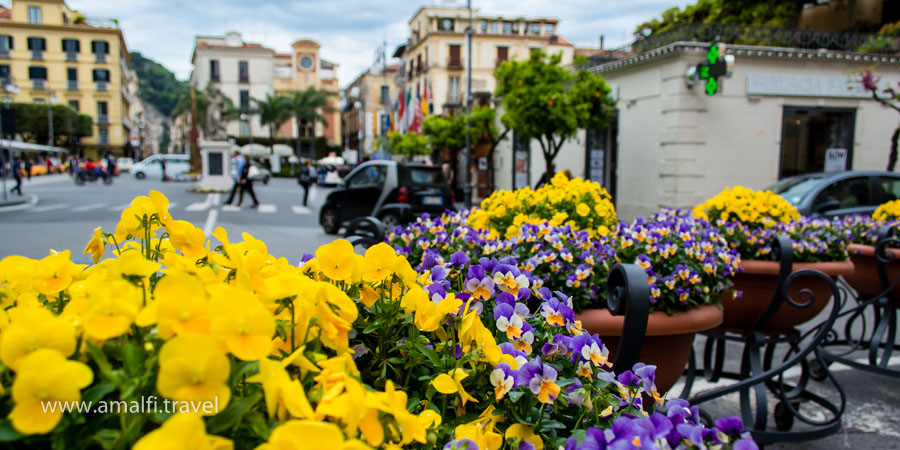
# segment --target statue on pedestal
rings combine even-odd
[[[222,93],[217,86],[212,86],[207,90],[206,97],[206,112],[205,116],[206,122],[204,132],[206,140],[217,141],[226,141],[227,137],[225,116],[226,112],[226,104]]]

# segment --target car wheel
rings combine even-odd
[[[320,222],[324,230],[327,234],[337,234],[340,228],[341,221],[340,220],[340,214],[338,209],[334,207],[326,207],[321,214]]]
[[[379,218],[385,226],[385,232],[390,233],[397,226],[401,224],[399,216],[394,213],[388,212],[382,214]]]
[[[140,180],[146,178],[146,174],[142,172],[136,172],[134,177]]]

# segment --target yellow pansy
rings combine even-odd
[[[462,402],[463,407],[468,400],[477,403],[479,401],[467,393],[461,383],[461,381],[469,375],[462,369],[456,368],[445,374],[438,375],[431,383],[437,391],[443,394],[451,394],[458,393]]]
[[[230,366],[227,356],[215,341],[203,336],[189,334],[175,337],[165,343],[159,352],[159,371],[157,377],[157,391],[166,398],[178,401],[201,402],[210,402],[216,409],[212,414],[224,409],[228,404],[231,394],[230,388],[226,383],[230,373]]]
[[[269,355],[272,349],[272,338],[275,333],[275,319],[254,294],[242,289],[225,285],[210,286],[211,299],[209,309],[212,317],[211,330],[213,337],[222,343],[229,352],[239,359],[246,361],[250,361],[262,359]]]
[[[260,359],[259,364],[259,373],[247,379],[247,382],[262,384],[268,416],[272,419],[276,417],[280,420],[284,420],[288,413],[295,418],[313,418],[314,414],[303,387],[299,381],[291,380],[288,374],[280,362],[268,359]]]
[[[332,280],[339,281],[349,280],[357,266],[357,259],[352,244],[344,239],[338,239],[330,243],[322,246],[317,249],[315,254],[321,271],[325,276]]]
[[[177,413],[164,422],[161,427],[154,430],[144,436],[135,443],[132,450],[178,449],[192,450],[231,450],[234,446],[232,441],[221,437],[206,434],[205,424],[200,415],[188,413]]]
[[[67,249],[66,251],[55,253],[40,260],[36,265],[34,269],[33,288],[46,296],[51,297],[56,295],[70,285],[74,278],[85,266],[72,263],[70,259],[70,253]]]
[[[505,439],[515,439],[517,443],[528,442],[532,444],[536,450],[543,450],[544,446],[541,437],[535,434],[531,427],[518,423],[512,425],[505,431]]]
[[[0,284],[4,284],[9,288],[19,293],[33,290],[32,283],[38,261],[36,260],[16,255],[12,255],[0,260]]]
[[[418,296],[418,303],[415,307],[415,315],[414,320],[417,327],[422,331],[430,332],[436,330],[443,323],[446,316],[451,313],[458,311],[463,302],[452,293],[448,293],[446,297],[438,303],[427,298],[427,294],[424,296]]]
[[[256,450],[318,450],[322,449],[355,450],[369,448],[357,440],[345,440],[343,433],[337,425],[330,423],[307,420],[291,420],[276,427],[270,437],[268,443],[259,446]]]
[[[105,250],[105,242],[103,236],[101,227],[98,227],[93,230],[93,235],[91,239],[84,249],[83,254],[90,254],[95,264],[102,258]]]
[[[366,250],[361,269],[362,275],[362,279],[367,282],[379,282],[392,275],[398,262],[398,257],[394,249],[388,244],[382,242],[373,246]]]
[[[123,280],[116,280],[98,283],[94,285],[95,292],[84,315],[83,329],[86,336],[96,340],[106,340],[122,335],[128,331],[140,309],[142,300],[142,295],[140,290],[130,283]]]
[[[196,227],[192,224],[184,220],[170,220],[164,225],[169,236],[169,240],[174,248],[180,251],[184,256],[193,260],[197,260],[205,256],[207,252],[205,247],[206,237],[202,230]]]
[[[56,350],[45,348],[34,351],[22,360],[12,388],[12,396],[15,406],[10,414],[13,427],[22,434],[41,434],[51,432],[62,418],[60,403],[56,403],[58,409],[51,411],[44,409],[55,402],[76,402],[81,400],[80,390],[90,384],[93,379],[93,373],[89,367],[82,363],[68,360]]]
[[[208,335],[210,331],[210,321],[207,296],[203,285],[197,277],[185,272],[168,273],[158,281],[153,292],[154,301],[148,304],[137,321],[139,326],[146,326],[156,323],[161,337],[166,339],[175,334],[183,334],[192,333]]]
[[[40,349],[52,349],[67,357],[75,352],[76,344],[76,339],[74,326],[66,320],[55,316],[49,311],[41,307],[24,307],[20,306],[9,310],[10,325],[0,336],[0,360],[8,367],[16,371],[26,356]]]

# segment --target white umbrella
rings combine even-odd
[[[318,164],[327,165],[342,165],[346,162],[342,157],[336,156],[330,156],[321,159],[317,161]]]

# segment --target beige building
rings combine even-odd
[[[320,45],[312,40],[299,40],[291,44],[291,53],[275,53],[274,58],[274,88],[276,95],[292,96],[294,92],[312,87],[334,93],[329,99],[329,108],[320,112],[326,119],[326,123],[316,122],[314,130],[306,124],[301,124],[302,134],[308,136],[325,137],[329,146],[339,146],[341,142],[341,114],[338,105],[340,99],[337,72],[338,64],[323,59],[320,55]],[[281,126],[278,131],[278,137],[297,137],[298,129],[296,120],[292,118]]]
[[[371,67],[363,72],[343,90],[342,96],[345,104],[342,114],[342,129],[344,133],[343,150],[357,150],[360,157],[373,154],[379,150],[377,141],[379,137],[384,137],[388,128],[388,114],[391,107],[388,102],[395,102],[399,91],[395,78],[400,66],[394,64],[383,67]]]
[[[191,85],[202,91],[212,82],[232,101],[234,107],[242,111],[249,111],[254,107],[252,99],[264,99],[267,94],[273,94],[274,66],[274,51],[257,43],[244,42],[240,33],[232,31],[223,36],[196,36],[192,56],[193,68],[190,81]],[[245,121],[238,118],[230,119],[226,127],[226,133],[231,136],[268,136],[267,128],[260,125],[258,116],[254,114],[245,114]],[[199,127],[201,135],[204,131]]]
[[[403,68],[409,89],[424,93],[426,84],[433,100],[433,112],[439,114],[465,105],[467,51],[465,33],[469,23],[469,9],[463,8],[420,7],[409,21],[409,40],[402,53]],[[520,16],[483,15],[473,8],[473,24],[475,32],[472,38],[472,95],[480,93],[492,94],[496,86],[493,72],[500,63],[508,59],[527,59],[533,49],[541,49],[550,54],[561,53],[563,65],[572,62],[574,51],[572,44],[557,34],[558,20],[554,18],[524,18]]]
[[[69,8],[63,0],[11,0],[11,7],[7,9],[0,8],[0,76],[19,90],[11,96],[13,102],[62,103],[94,119],[93,135],[81,140],[85,156],[96,157],[111,152],[124,155],[134,123],[129,118],[133,94],[128,91],[128,53],[123,34],[115,20],[89,18]]]

